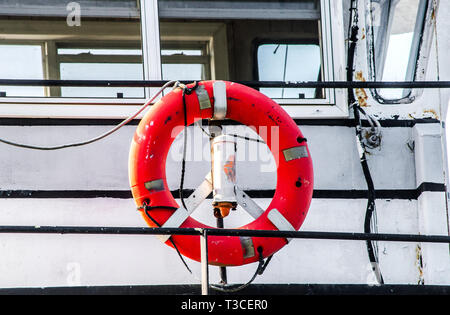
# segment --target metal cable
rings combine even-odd
[[[154,206],[150,207],[145,202],[142,207],[143,208],[146,215],[154,224],[160,228],[162,227],[160,223],[155,220],[149,213],[149,211],[153,209],[170,208],[174,210],[178,210],[177,209],[176,207],[158,206]],[[169,240],[176,251],[179,257],[188,271],[192,274],[192,271],[182,256],[182,255],[179,250],[172,238],[170,236]]]
[[[188,88],[184,85],[178,84],[182,89],[182,97],[183,105],[184,119],[183,150],[182,165],[180,181],[179,192],[180,199],[183,207],[187,212],[187,207],[184,200],[183,187],[184,189],[184,182],[186,166],[187,141],[187,129],[188,125],[187,116],[187,110],[186,95],[189,95],[198,88],[198,82],[195,82],[193,88]]]
[[[236,286],[222,286],[214,285],[210,284],[209,286],[214,289],[219,291],[232,293],[242,290],[253,282],[257,275],[261,275],[263,273],[271,259],[272,259],[273,255],[269,256],[265,263],[262,254],[262,248],[258,246],[259,263],[257,268],[252,278],[246,283],[242,285]],[[176,210],[178,209],[176,207],[164,206],[148,206],[145,201],[144,204],[137,209],[143,209],[147,217],[159,228],[163,226],[150,215],[149,211],[155,209],[160,209],[162,208]],[[192,271],[189,267],[186,261],[183,257],[177,246],[170,236],[169,240],[176,251],[179,257],[183,264],[190,274],[194,275]]]
[[[368,188],[368,195],[367,206],[364,221],[364,233],[371,233],[371,225],[374,224],[373,219],[374,214],[376,217],[376,207],[375,200],[376,198],[374,185],[368,165],[366,157],[365,146],[363,141],[360,112],[361,113],[366,116],[373,127],[373,123],[380,124],[371,116],[366,114],[364,110],[360,106],[355,97],[353,89],[349,87],[348,90],[349,107],[353,107],[354,118],[356,127],[356,140],[360,157],[360,162],[366,183]],[[359,30],[358,25],[358,11],[357,2],[353,0],[351,3],[349,27],[349,43],[347,57],[347,82],[353,82],[354,64],[354,60],[356,45],[358,39],[357,35]],[[366,245],[370,263],[379,283],[384,285],[384,281],[379,266],[377,249],[373,242],[367,239]],[[370,122],[373,118],[372,124]]]
[[[56,150],[68,148],[81,146],[93,143],[107,137],[115,132],[131,121],[135,118],[161,94],[164,89],[171,85],[173,85],[174,88],[178,86],[178,81],[168,81],[163,85],[157,93],[156,93],[148,100],[133,114],[124,120],[116,126],[110,130],[94,138],[79,142],[60,145],[54,146],[41,146],[31,145],[19,143],[13,141],[0,138],[0,142],[10,145],[22,148],[29,149],[49,151],[50,150]]]
[[[232,293],[237,292],[247,287],[253,282],[257,275],[261,275],[267,266],[267,265],[270,261],[273,255],[268,257],[268,258],[265,263],[262,254],[262,247],[258,247],[257,250],[259,255],[258,258],[259,261],[258,266],[254,274],[250,280],[246,283],[241,285],[221,285],[223,286],[217,285],[209,285],[211,288],[221,292]]]

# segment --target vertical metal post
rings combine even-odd
[[[210,140],[211,144],[211,156],[214,157],[213,145],[213,141],[215,137],[222,135],[223,128],[221,124],[221,120],[208,120],[209,131],[211,136]],[[221,281],[221,284],[227,284],[227,272],[226,267],[219,267],[219,273]],[[216,222],[218,228],[224,228],[224,221],[222,217],[217,217]],[[226,92],[224,96],[222,92],[222,102],[224,102],[225,114],[226,112]],[[213,160],[212,158],[211,171],[211,182],[214,186],[213,173]]]
[[[225,285],[226,283],[227,285],[227,272],[226,267],[221,267],[223,266],[219,267],[219,273],[221,280],[221,284]],[[223,218],[217,218],[216,223],[217,221],[217,228],[224,228],[224,223]]]
[[[209,275],[208,254],[208,238],[207,231],[203,229],[200,238],[201,262],[201,287],[202,295],[208,295],[209,293]]]

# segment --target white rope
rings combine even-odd
[[[179,81],[169,81],[160,88],[160,90],[149,99],[133,114],[124,120],[119,124],[110,130],[94,138],[79,142],[60,145],[47,147],[31,145],[26,144],[22,144],[0,138],[0,142],[10,145],[22,148],[38,150],[56,150],[86,145],[100,140],[112,134],[134,119],[162,93],[164,89],[173,84],[173,89],[179,86]]]

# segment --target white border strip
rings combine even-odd
[[[278,210],[274,208],[268,214],[268,219],[276,226],[278,230],[283,231],[296,231],[294,227],[291,224]],[[290,242],[291,238],[286,238],[287,242]]]

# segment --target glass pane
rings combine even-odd
[[[372,19],[374,39],[373,45],[375,62],[374,66],[376,79],[384,81],[413,81],[415,76],[415,68],[419,51],[422,28],[427,1],[423,0],[372,0]],[[408,89],[380,89],[376,92],[383,98],[392,100],[401,99],[408,96],[412,90]]]
[[[259,80],[264,81],[316,81],[320,76],[321,65],[320,48],[318,45],[287,44],[264,44],[258,47],[258,66]],[[316,89],[296,89],[274,88],[262,88],[261,91],[272,98],[301,98],[316,98]]]
[[[177,42],[172,41],[168,42],[163,41],[161,52],[162,60],[162,73],[163,79],[174,80],[205,80],[210,79],[211,76],[209,64],[208,43],[204,42],[183,41]]]
[[[42,47],[39,45],[0,45],[0,59],[1,79],[43,79],[42,54]],[[44,87],[31,87],[9,86],[0,86],[0,94],[2,97],[9,96],[44,96]]]
[[[0,48],[0,60],[14,60],[7,54],[13,54],[16,60],[24,59],[26,67],[17,73],[2,71],[2,78],[16,78],[19,73],[23,79],[38,78],[42,79],[87,80],[95,79],[110,80],[144,80],[142,58],[140,13],[137,0],[89,0],[71,1],[48,0],[42,1],[20,0],[0,0],[0,40],[14,48],[14,52]],[[57,87],[30,88],[26,87],[14,90],[8,89],[7,96],[56,97],[145,98],[144,88],[100,88],[96,87],[86,88]],[[30,57],[26,47],[39,47],[39,52]]]
[[[204,76],[203,65],[199,64],[163,64],[162,66],[163,80],[190,80],[194,81],[203,80],[206,78]]]
[[[321,52],[319,35],[320,1],[314,0],[265,0],[261,1],[251,0],[244,1],[228,0],[209,1],[203,0],[159,0],[160,31],[162,52],[163,75],[165,79],[171,78],[192,80],[206,77],[215,80],[246,81],[264,80],[273,81],[294,81],[305,80],[312,81],[321,80]],[[322,93],[313,89],[261,89],[262,92],[273,98],[295,99],[304,98],[322,98]],[[206,38],[210,38],[201,49],[193,49],[192,46]],[[197,59],[193,57],[205,57]]]
[[[143,69],[141,65],[137,64],[121,64],[117,63],[113,64],[104,63],[100,64],[96,63],[62,63],[60,66],[61,79],[86,80],[138,80],[143,78]],[[61,87],[61,97],[98,97],[121,98],[131,98],[144,97],[144,92],[142,88],[111,87],[99,87],[95,88],[83,87]]]
[[[408,58],[404,58],[404,56],[408,56],[411,45],[413,34],[411,33],[406,33],[402,34],[392,34],[390,37],[383,72],[382,81],[410,81],[412,78],[406,75],[408,67]],[[403,97],[403,89],[380,89],[379,92],[380,96],[389,99],[399,99]]]

